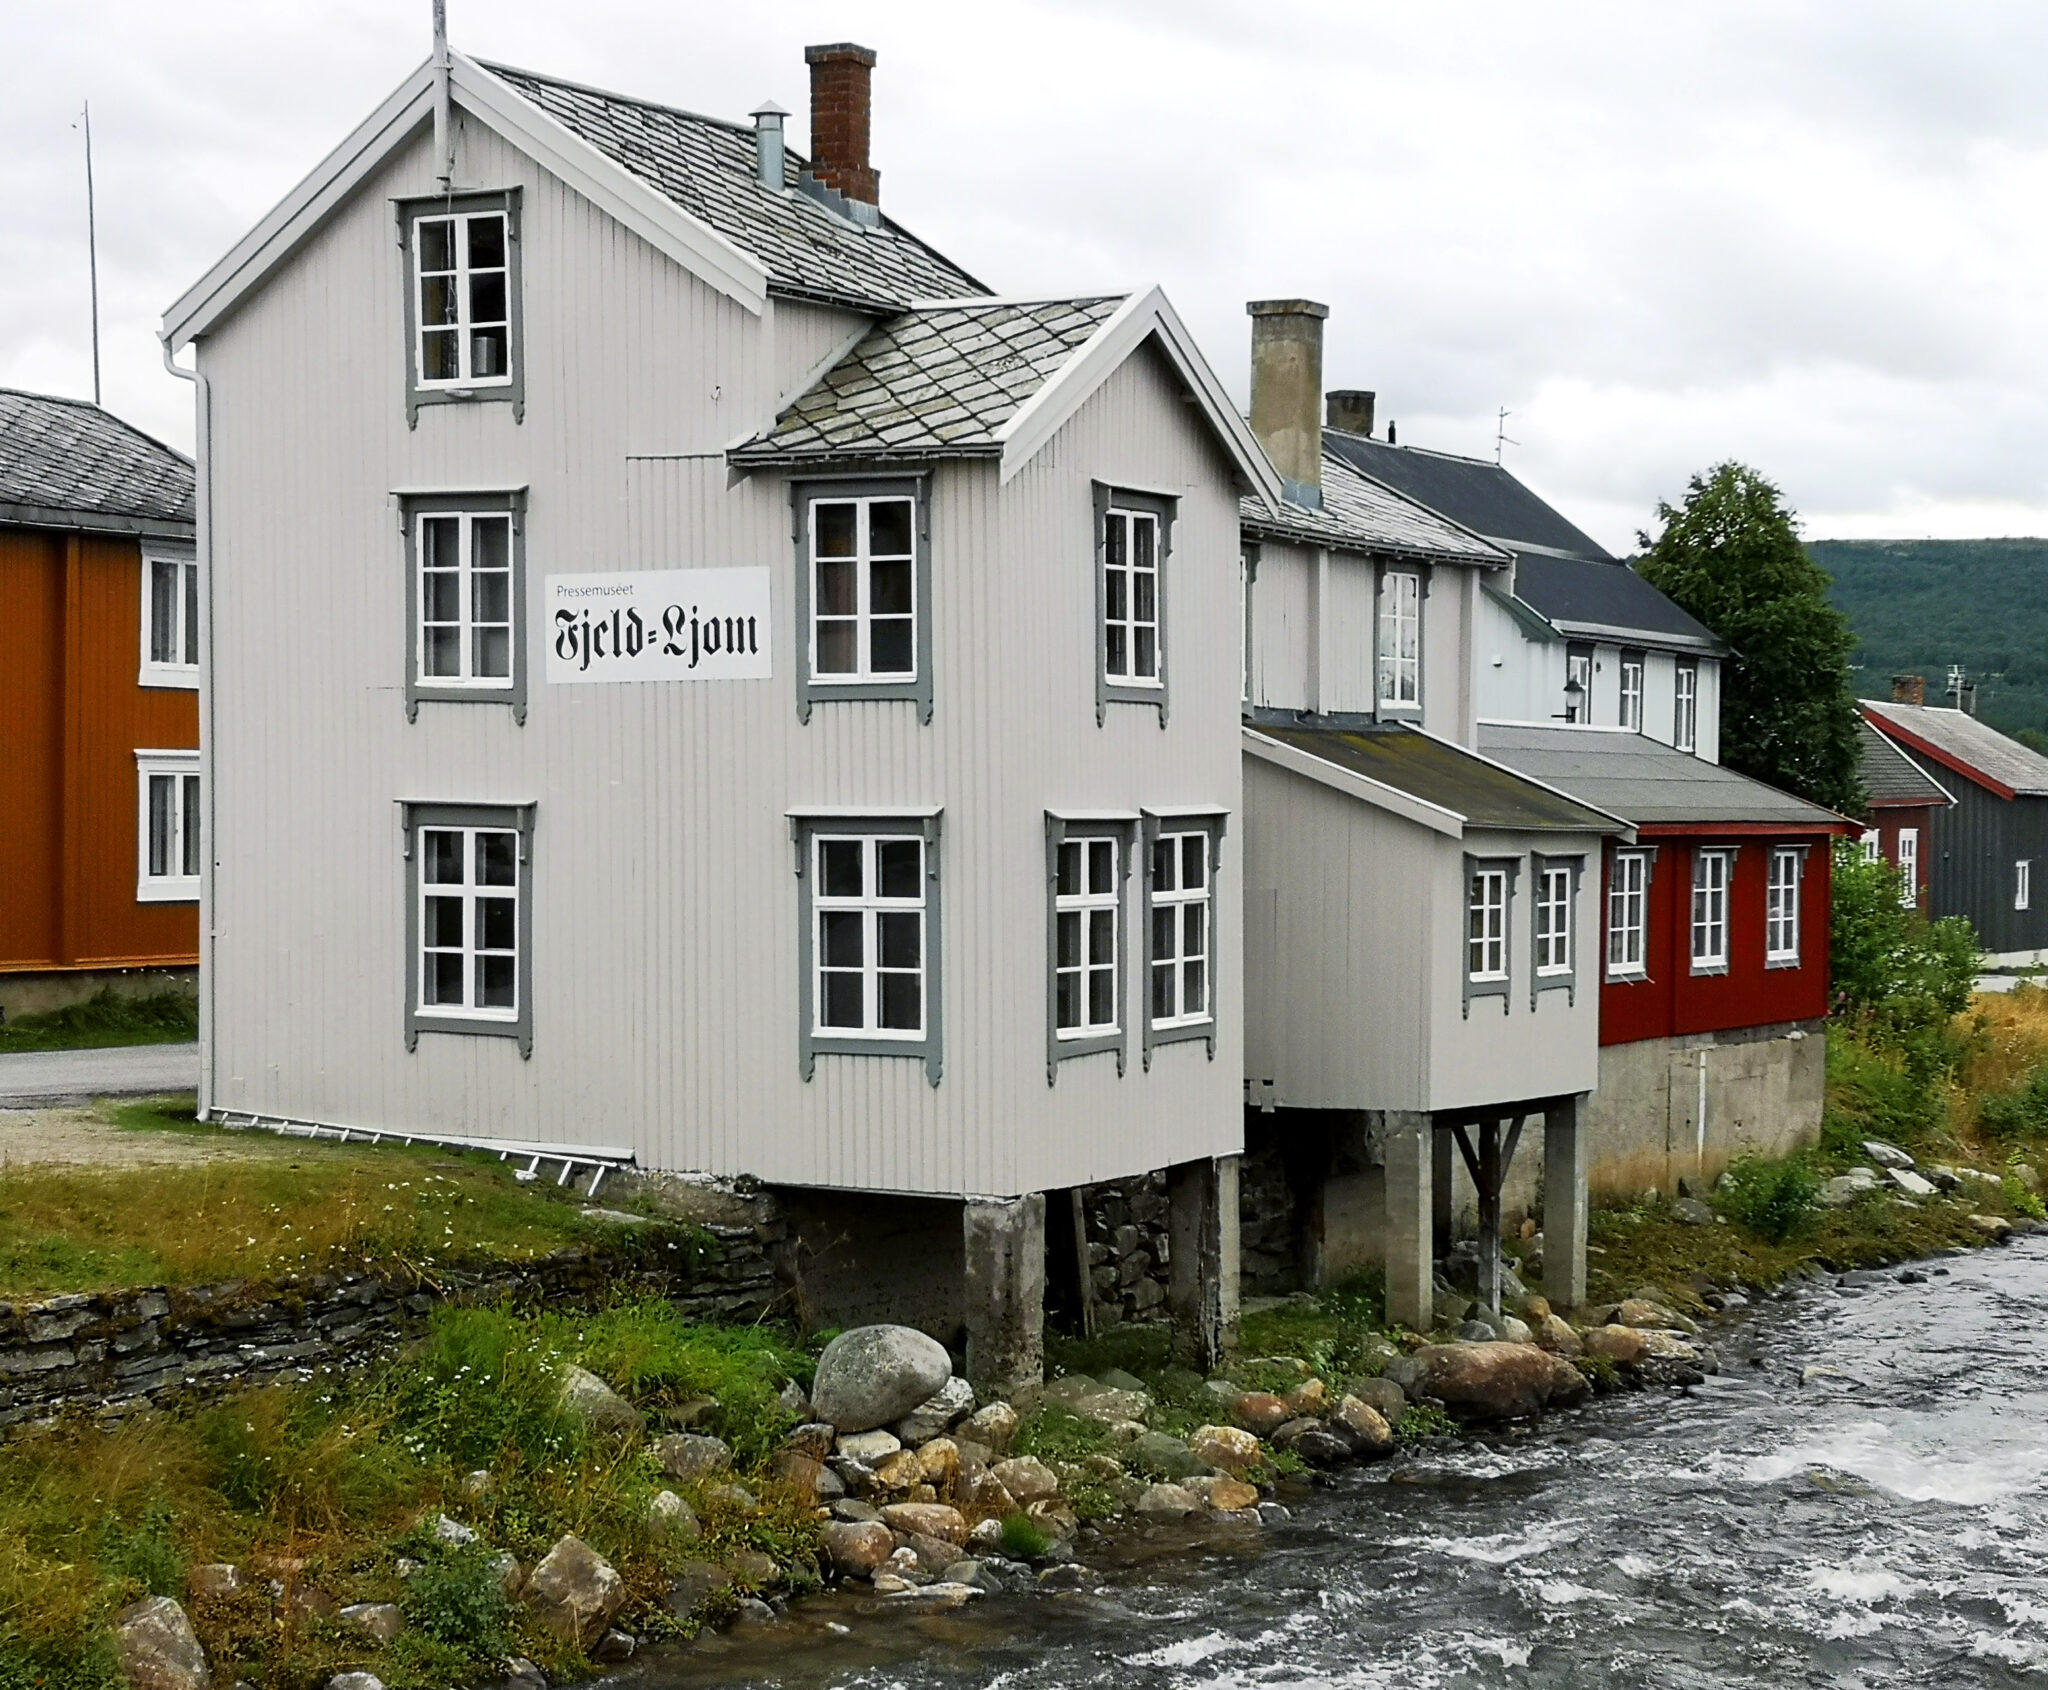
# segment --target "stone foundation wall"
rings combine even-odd
[[[1165,1319],[1168,1271],[1171,1259],[1166,1175],[1163,1170],[1133,1179],[1081,1188],[1092,1301],[1098,1325],[1111,1325],[1127,1320]]]
[[[565,1251],[526,1265],[426,1280],[339,1275],[67,1295],[30,1303],[0,1304],[0,1427],[38,1420],[72,1409],[113,1420],[142,1407],[336,1365],[354,1366],[393,1352],[441,1302],[487,1305],[506,1300],[556,1306],[587,1306],[617,1292],[662,1296],[696,1319],[755,1320],[778,1300],[780,1288],[772,1253],[778,1243],[773,1226],[721,1224],[700,1227],[701,1244],[689,1268],[674,1267],[637,1252]]]

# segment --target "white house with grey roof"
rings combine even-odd
[[[1242,1143],[1239,499],[1278,500],[1278,479],[1162,293],[1002,299],[881,213],[864,132],[817,121],[818,157],[786,146],[778,107],[733,124],[444,52],[418,70],[165,316],[166,346],[196,349],[209,663],[203,1111],[214,1117],[380,1130],[764,1182],[840,1216],[894,1210],[920,1270],[907,1288],[854,1239],[837,1282],[884,1315],[892,1286],[993,1385],[1036,1372],[1046,1192],[1169,1169],[1177,1217],[1172,1305],[1192,1343],[1213,1354],[1234,1310],[1234,1159]],[[865,99],[873,54],[845,45],[810,50],[814,94]]]

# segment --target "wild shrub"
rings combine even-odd
[[[1948,1120],[1945,1090],[1912,1074],[1901,1052],[1874,1044],[1865,1031],[1850,1024],[1831,1029],[1826,1053],[1827,1075],[1824,1144],[1833,1153],[1862,1160],[1861,1141],[1870,1137],[1908,1145],[1939,1133]]]
[[[2008,1205],[2021,1215],[2036,1221],[2048,1219],[2048,1206],[2014,1174],[2008,1173],[2001,1178],[2001,1192]]]
[[[1029,1561],[1044,1555],[1050,1547],[1050,1538],[1042,1527],[1023,1513],[1017,1512],[1005,1517],[1002,1523],[1002,1546],[1004,1554],[1012,1559]]]
[[[534,1467],[576,1453],[579,1429],[561,1410],[557,1375],[562,1357],[547,1332],[505,1310],[443,1307],[435,1312],[422,1346],[389,1376],[394,1427],[403,1445],[423,1461],[444,1461],[462,1471],[492,1467],[511,1454]]]
[[[2048,1138],[2048,1064],[2032,1070],[2024,1082],[2013,1090],[1981,1096],[1977,1103],[1977,1117],[1980,1130],[1995,1138],[2008,1140]]]
[[[129,1525],[110,1513],[102,1520],[99,1531],[98,1553],[102,1568],[113,1577],[131,1584],[140,1595],[182,1597],[186,1565],[173,1537],[176,1513],[162,1498],[155,1498],[143,1509],[140,1519]]]
[[[403,1606],[407,1618],[429,1637],[477,1655],[503,1653],[510,1610],[499,1575],[488,1554],[479,1547],[471,1546],[427,1560],[408,1580]]]
[[[1433,1403],[1415,1403],[1405,1408],[1394,1429],[1398,1440],[1404,1443],[1414,1442],[1451,1433],[1458,1429],[1455,1423],[1444,1409]]]
[[[1794,1158],[1779,1160],[1748,1158],[1735,1162],[1728,1171],[1727,1184],[1717,1194],[1718,1205],[1727,1216],[1769,1243],[1781,1244],[1798,1230],[1812,1211],[1820,1182],[1804,1161]]]
[[[1949,1077],[1967,1050],[1955,1029],[1955,1019],[1969,1006],[1980,956],[1975,934],[1967,921],[1953,917],[1931,922],[1902,897],[1906,889],[1897,871],[1881,859],[1868,862],[1850,841],[1838,841],[1833,855],[1830,960],[1836,1019],[1853,1023],[1873,1047],[1896,1054],[1914,1080],[1929,1086]]]

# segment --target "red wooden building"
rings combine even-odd
[[[1906,749],[1881,732],[1866,718],[1859,721],[1861,769],[1867,797],[1862,845],[1866,857],[1881,857],[1899,871],[1913,888],[1915,905],[1928,911],[1935,853],[1932,847],[1937,816],[1955,806],[1956,800]]]
[[[196,975],[202,813],[199,773],[200,586],[194,552],[194,479],[190,460],[90,403],[0,389],[0,605],[6,609],[8,661],[0,667],[0,1012],[21,1013],[77,1000],[107,985],[129,992]]]

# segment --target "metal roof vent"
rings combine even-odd
[[[785,156],[784,119],[791,114],[771,100],[766,100],[749,114],[754,120],[757,151],[757,177],[761,184],[776,191],[785,187]]]

